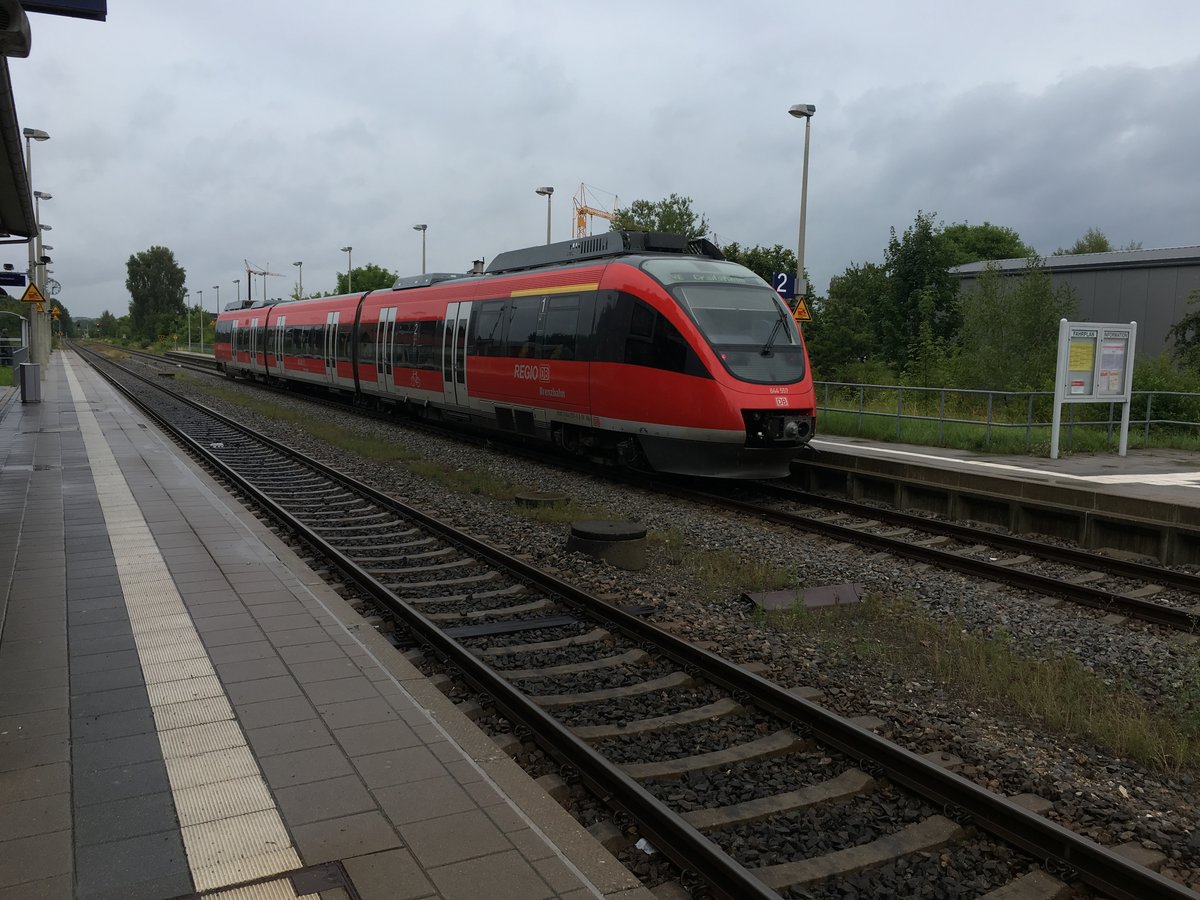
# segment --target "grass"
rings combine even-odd
[[[1056,735],[1089,739],[1114,754],[1153,769],[1172,772],[1200,770],[1200,654],[1194,654],[1191,680],[1176,697],[1174,710],[1156,710],[1130,690],[1106,682],[1070,655],[1046,661],[1029,656],[1003,631],[990,638],[969,633],[958,623],[932,620],[910,603],[868,597],[862,605],[814,613],[805,610],[767,615],[767,622],[783,630],[817,636],[875,669],[893,671],[905,680],[937,683],[957,701],[1031,718]]]
[[[1027,430],[1023,420],[1020,424],[993,422],[990,431],[985,425],[902,419],[898,437],[894,406],[889,410],[867,408],[861,417],[855,412],[818,410],[818,434],[858,436],[882,442],[897,442],[991,452],[1000,454],[1049,456],[1051,427],[1034,425]],[[1060,435],[1060,453],[1079,453],[1113,451],[1119,448],[1119,424],[1114,426],[1110,440],[1106,421],[1098,424],[1083,424],[1078,420],[1070,431],[1065,420]],[[1131,449],[1153,447],[1195,450],[1200,449],[1200,429],[1153,427],[1147,443],[1143,426],[1135,427],[1131,424],[1128,434],[1128,445]],[[906,415],[919,414],[906,410]]]
[[[205,385],[208,393],[265,417],[295,425],[314,437],[338,449],[378,463],[399,465],[414,476],[433,481],[456,493],[483,496],[499,501],[512,503],[515,513],[527,519],[552,524],[578,520],[612,518],[602,508],[581,506],[570,501],[537,507],[518,506],[513,498],[525,488],[491,471],[452,466],[440,461],[428,459],[417,452],[380,437],[365,435],[315,419],[308,415],[270,401],[248,396],[222,388]]]
[[[13,386],[15,382],[14,379],[14,370],[12,367],[4,366],[0,366],[0,386]]]
[[[786,569],[757,558],[747,559],[737,552],[723,548],[711,549],[694,545],[677,527],[664,532],[651,532],[647,535],[651,545],[660,548],[669,566],[678,566],[683,569],[690,584],[694,584],[703,595],[714,598],[739,594],[744,591],[755,592],[796,587],[796,576]]]

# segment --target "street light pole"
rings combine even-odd
[[[48,365],[50,348],[49,323],[47,312],[30,314],[30,323],[31,327],[29,341],[31,361]],[[40,255],[37,251],[37,245],[41,236],[41,226],[35,210],[34,233],[29,236],[28,257],[29,261],[28,274],[29,283],[34,284],[37,280],[37,265],[40,260]],[[29,190],[33,191],[31,141],[43,142],[49,139],[48,133],[38,129],[24,128],[22,132],[26,143],[25,158]]]
[[[203,336],[203,321],[204,311],[202,295],[203,295],[203,290],[198,290],[199,330],[199,353],[203,354]]]
[[[421,233],[422,243],[422,264],[421,273],[422,275],[426,274],[426,238],[427,224],[419,224],[413,226],[413,229],[418,231]]]
[[[190,323],[190,291],[185,290],[185,305],[187,321],[188,335],[188,353],[192,352],[192,335]]]
[[[347,246],[342,248],[341,247],[342,252],[346,252],[348,256],[347,271],[347,293],[352,293],[352,246]]]
[[[536,194],[546,197],[547,203],[547,219],[546,242],[547,244],[551,243],[551,199],[554,189],[552,186],[543,186],[534,190]]]
[[[238,279],[234,279],[233,281],[235,288],[235,300],[241,303],[240,292],[240,278]]]
[[[298,274],[299,284],[297,293],[298,295],[298,299],[303,299],[304,295],[303,292],[302,269],[303,261],[296,261],[292,264],[298,268]]]
[[[797,259],[797,277],[796,288],[797,304],[807,296],[808,286],[804,274],[804,261],[806,218],[809,146],[811,119],[815,112],[815,106],[811,104],[796,104],[789,108],[789,114],[797,118],[804,118],[805,124],[801,202]]]

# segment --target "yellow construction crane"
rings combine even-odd
[[[591,218],[596,217],[612,222],[619,207],[619,202],[616,195],[581,183],[579,191],[573,200],[575,215],[575,237],[587,237],[591,232]],[[590,200],[590,195],[597,191],[612,197],[611,209],[606,209]]]
[[[255,275],[259,275],[263,276],[263,302],[265,302],[267,297],[267,276],[281,276],[281,273],[275,273],[251,264],[245,258],[244,260],[247,277],[248,301],[252,296],[252,285],[251,276]]]

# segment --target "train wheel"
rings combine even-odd
[[[559,425],[555,434],[555,440],[562,449],[571,454],[579,454],[581,451],[581,440],[579,430],[576,426],[568,425]]]

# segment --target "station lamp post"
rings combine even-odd
[[[203,320],[204,312],[202,290],[197,290],[198,300],[197,304],[199,312],[199,353],[203,354]]]
[[[421,234],[422,246],[422,264],[421,273],[422,275],[426,274],[426,237],[427,225],[425,224],[413,225],[413,229],[419,231]]]
[[[550,186],[545,186],[535,189],[536,195],[546,196],[547,206],[547,218],[546,241],[548,245],[551,241],[551,199],[554,192],[554,187]]]
[[[295,261],[292,265],[298,268],[298,290],[297,292],[299,300],[304,298],[303,290],[302,271],[303,261]]]
[[[346,246],[340,249],[342,252],[346,252],[348,257],[347,268],[347,293],[352,293],[352,246]]]
[[[240,278],[235,280],[234,278],[233,283],[235,287],[235,299],[241,302],[240,293]]]
[[[811,104],[797,104],[789,107],[789,114],[797,118],[804,118],[805,124],[800,215],[797,260],[797,275],[796,288],[797,304],[807,296],[808,287],[804,274],[804,260],[809,147],[811,119],[815,112],[815,106]]]
[[[30,314],[31,331],[29,344],[32,362],[47,364],[49,360],[50,345],[49,320],[46,312]],[[28,279],[31,284],[37,284],[37,267],[41,253],[38,247],[42,230],[35,212],[34,232],[29,236],[28,257]],[[25,138],[25,157],[27,180],[31,191],[33,184],[31,147],[33,141],[43,142],[49,139],[49,133],[38,129],[23,128],[22,134]]]
[[[185,290],[185,305],[188,333],[188,353],[192,352],[192,335],[190,321],[190,314],[191,310],[190,301],[190,291]]]

